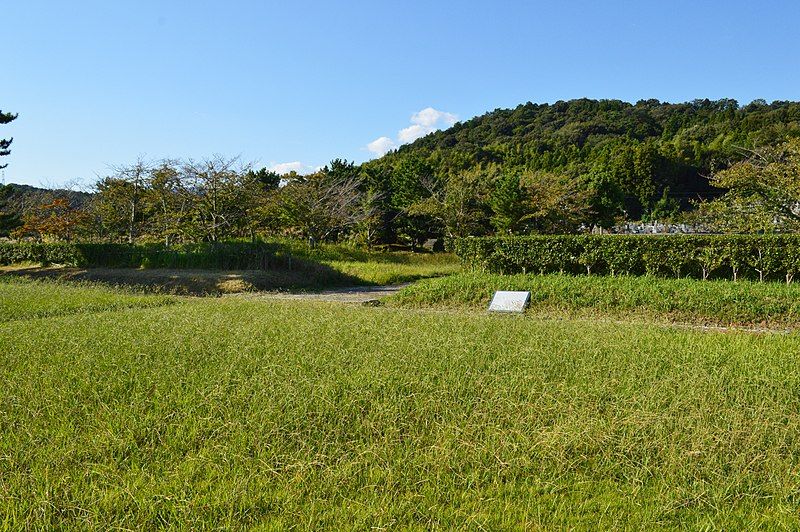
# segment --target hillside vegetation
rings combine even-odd
[[[437,176],[439,189],[451,188],[450,200],[441,195],[438,215],[442,215],[448,200],[451,209],[459,210],[456,190],[471,190],[472,205],[462,205],[461,213],[445,213],[440,222],[447,224],[446,217],[461,216],[466,223],[468,207],[485,213],[473,220],[467,234],[486,233],[493,229],[503,232],[563,232],[580,224],[609,226],[618,217],[630,220],[667,219],[690,207],[693,200],[717,198],[723,191],[710,185],[708,177],[747,157],[750,150],[779,144],[800,134],[800,103],[784,101],[768,103],[758,100],[743,106],[731,98],[714,101],[707,99],[675,104],[646,99],[633,104],[617,100],[578,99],[547,104],[528,103],[512,109],[498,109],[429,135],[363,166],[376,175],[388,175],[392,191],[401,195],[400,204],[431,193],[418,186],[412,175]],[[572,208],[559,210],[553,203],[558,198],[576,203]],[[519,223],[523,213],[528,216],[527,223]],[[532,201],[535,207],[526,209],[525,201]],[[551,218],[561,218],[560,226]]]
[[[499,109],[426,136],[386,157],[392,163],[422,157],[436,173],[462,171],[481,164],[497,164],[504,170],[529,170],[564,171],[575,175],[606,171],[626,187],[625,193],[643,202],[641,206],[646,208],[667,186],[671,197],[688,198],[717,193],[709,187],[706,178],[712,171],[744,156],[743,150],[777,143],[800,135],[800,102],[757,100],[743,107],[733,99],[711,100],[705,99],[675,104],[653,100],[642,100],[634,104],[617,100],[578,99],[547,104],[526,103],[513,109]]]

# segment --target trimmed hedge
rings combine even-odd
[[[0,243],[0,264],[28,262],[84,267],[124,267],[206,269],[303,269],[308,262],[281,251],[279,244],[234,242],[230,243],[180,245],[171,247],[158,244],[135,245],[76,243],[45,243],[23,242],[19,243]]]
[[[630,275],[647,274],[666,277],[733,278],[747,277],[762,280],[781,277],[789,283],[800,270],[800,235],[539,235],[541,236],[468,238],[457,239],[451,242],[451,247],[466,267],[476,270],[505,274],[522,273],[554,273]]]

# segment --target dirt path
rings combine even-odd
[[[318,292],[301,292],[297,293],[277,292],[266,292],[230,294],[224,297],[234,297],[252,299],[306,300],[313,301],[324,301],[357,304],[373,304],[378,303],[380,299],[394,294],[411,283],[381,286],[361,286],[330,289]]]

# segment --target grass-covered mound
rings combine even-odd
[[[799,337],[792,335],[721,334],[651,327],[353,307],[293,302],[193,299],[171,306],[76,314],[0,323],[0,513],[7,528],[250,528],[367,529],[371,527],[514,529],[716,528],[797,528],[800,456]],[[79,301],[87,295],[53,289],[67,301]]]
[[[151,292],[199,295],[213,295],[230,293],[277,290],[318,290],[332,287],[393,284],[452,274],[462,269],[454,255],[444,253],[370,252],[352,249],[344,246],[322,246],[314,251],[296,243],[286,249],[294,259],[273,264],[269,267],[247,270],[202,269],[193,267],[175,269],[150,267],[126,268],[82,268],[31,263],[0,266],[0,273],[8,276],[67,281],[96,282],[112,285],[126,286]]]
[[[740,282],[624,276],[516,275],[504,275],[465,273],[446,278],[421,281],[402,290],[388,302],[394,306],[421,308],[486,309],[495,290],[527,290],[531,292],[531,312],[562,312],[577,316],[596,316],[685,321],[696,323],[724,325],[800,325],[800,284],[762,283],[747,281]]]

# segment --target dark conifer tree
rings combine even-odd
[[[10,154],[10,150],[9,148],[14,138],[10,139],[0,139],[0,156],[6,156]],[[10,122],[17,118],[17,114],[6,113],[0,112],[0,124],[5,124]],[[0,169],[5,168],[7,164],[3,165],[0,165]]]

